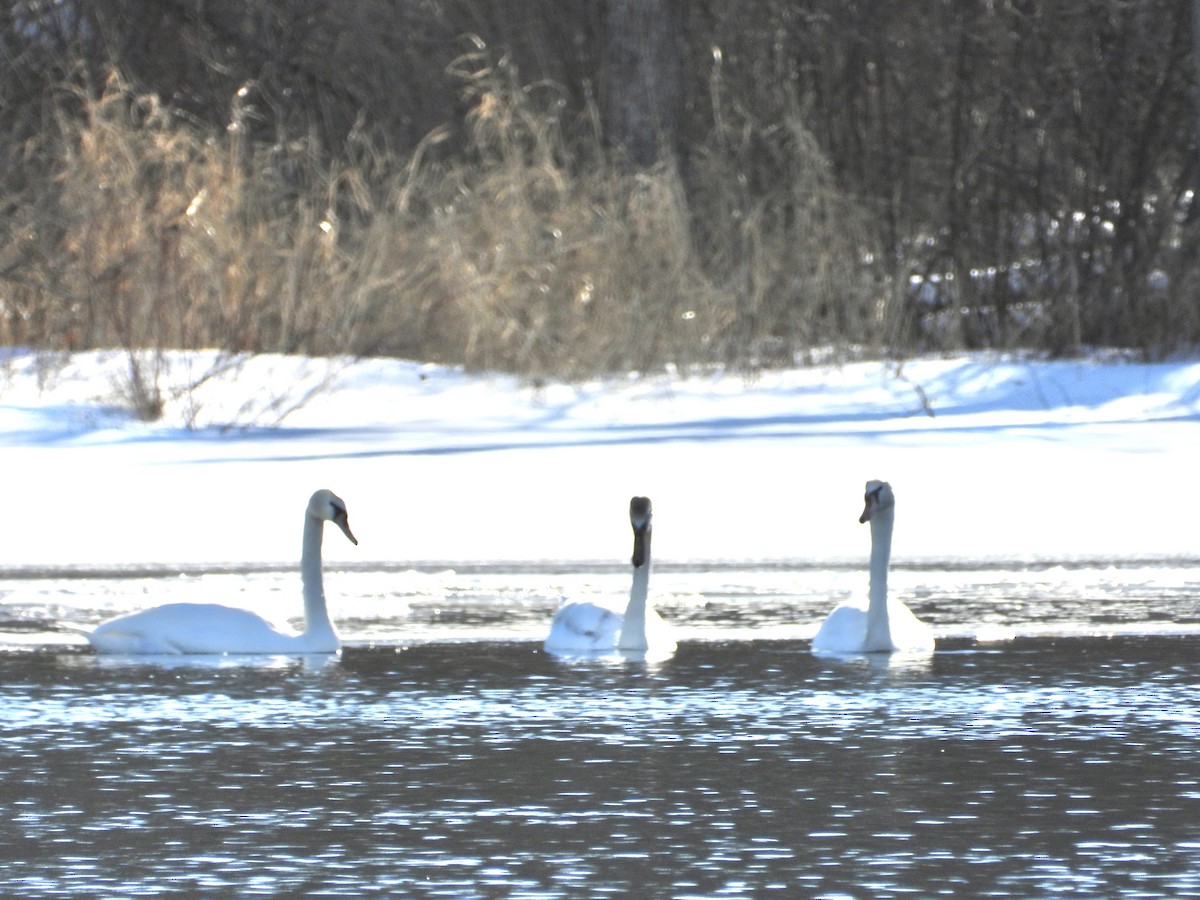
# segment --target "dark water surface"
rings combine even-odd
[[[559,663],[529,640],[447,641],[347,648],[339,658],[160,661],[102,659],[76,648],[11,649],[0,656],[0,896],[313,895],[435,897],[1200,896],[1200,638],[1191,633],[1069,633],[986,642],[950,636],[932,657],[867,661],[814,658],[805,639],[686,639],[669,661]]]

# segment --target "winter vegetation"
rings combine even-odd
[[[117,1],[15,0],[0,10],[0,341],[47,354],[113,348],[128,352],[122,393],[145,419],[162,414],[164,360],[175,350],[408,358],[547,381],[663,368],[760,370],[831,358],[892,357],[996,347],[1064,356],[1097,346],[1126,348],[1150,360],[1193,349],[1200,335],[1195,74],[1190,0],[878,4],[835,0],[714,0],[699,4],[644,0],[567,4],[536,0],[346,0],[335,5],[302,0]]]

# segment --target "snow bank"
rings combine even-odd
[[[541,386],[396,360],[330,361],[271,356],[227,360],[214,354],[172,354],[161,372],[166,414],[160,423],[137,423],[121,407],[127,362],[121,354],[88,353],[47,365],[45,358],[17,354],[8,359],[0,385],[0,456],[6,476],[2,567],[287,562],[298,556],[301,512],[312,489],[330,486],[347,500],[360,547],[327,543],[327,559],[348,564],[622,559],[628,555],[628,496],[645,493],[655,501],[656,553],[660,560],[842,562],[864,558],[868,536],[857,523],[864,480],[890,479],[899,498],[894,555],[901,561],[1123,560],[1197,557],[1195,460],[1200,443],[1200,364],[1025,360],[976,356],[766,372],[760,375],[646,376]]]

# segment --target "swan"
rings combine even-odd
[[[354,545],[358,543],[349,526],[347,509],[343,501],[329,490],[318,490],[311,496],[305,515],[301,568],[305,613],[305,630],[298,634],[282,632],[253,612],[217,604],[197,603],[172,603],[116,617],[102,623],[87,635],[90,643],[100,654],[259,654],[332,653],[340,649],[340,641],[327,610],[323,586],[321,552],[324,521],[333,521]]]
[[[649,498],[636,496],[630,500],[629,514],[634,536],[632,584],[629,599],[623,613],[594,602],[577,601],[564,603],[556,612],[544,648],[548,652],[560,654],[594,654],[614,651],[672,653],[676,645],[669,628],[648,600],[648,588],[651,566],[651,534],[652,506]]]
[[[865,507],[859,522],[871,522],[871,543],[869,601],[865,607],[861,602],[847,601],[834,608],[823,622],[812,642],[813,652],[840,653],[891,652],[895,651],[932,652],[935,643],[932,629],[917,618],[903,602],[888,598],[887,579],[894,519],[895,496],[891,487],[887,482],[873,480],[866,483]]]

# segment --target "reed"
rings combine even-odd
[[[594,115],[566,134],[555,87],[522,84],[515,70],[478,52],[455,64],[468,111],[462,121],[431,133],[415,152],[401,158],[353,137],[337,160],[306,140],[255,141],[264,115],[251,84],[236,94],[223,133],[206,132],[112,75],[101,91],[65,91],[8,186],[22,186],[0,231],[0,336],[6,343],[57,351],[114,346],[129,351],[128,401],[148,418],[161,408],[157,362],[166,350],[196,348],[323,355],[396,355],[541,378],[582,378],[604,373],[711,364],[747,368],[793,361],[811,347],[877,341],[886,317],[866,262],[871,235],[851,203],[838,192],[814,143],[795,120],[782,132],[749,121],[728,122],[687,160],[690,189],[673,161],[633,173],[605,151]],[[779,155],[783,182],[765,198],[744,177],[757,153]],[[454,125],[462,130],[467,153],[438,153]]]

